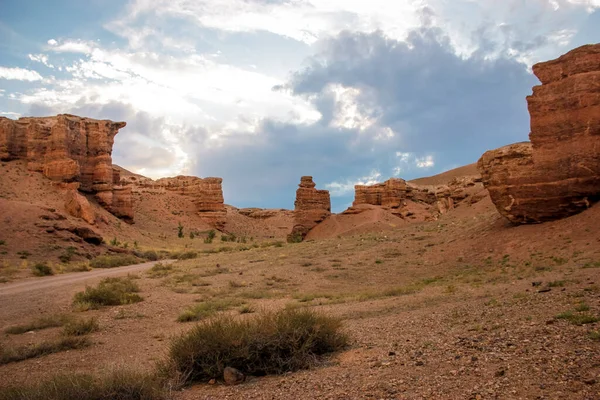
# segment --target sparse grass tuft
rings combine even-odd
[[[250,305],[244,305],[239,309],[240,314],[245,314],[254,313],[255,311],[254,307],[253,307]]]
[[[125,254],[120,254],[118,255],[105,255],[99,256],[95,258],[90,261],[90,266],[94,268],[112,268],[130,265],[137,264],[143,261],[133,255]]]
[[[598,330],[593,330],[588,332],[588,336],[591,340],[596,341],[600,341],[600,331]]]
[[[149,269],[146,274],[151,278],[161,278],[166,276],[173,272],[173,268],[171,265],[165,264],[159,262]]]
[[[52,314],[54,315],[44,316],[25,324],[17,325],[7,328],[4,332],[8,334],[22,334],[27,332],[40,330],[54,327],[58,327],[62,326],[69,321],[69,317],[67,315],[57,314]]]
[[[198,325],[188,332],[172,341],[169,352],[169,362],[163,369],[173,371],[184,377],[184,384],[221,377],[226,366],[234,367],[246,374],[253,375],[278,374],[310,367],[318,356],[339,350],[347,345],[347,337],[340,332],[341,324],[339,320],[316,313],[310,310],[285,309],[275,313],[267,313],[251,319],[239,320],[225,316]]]
[[[590,310],[590,309],[589,305],[584,302],[580,302],[575,308],[575,311],[580,312],[585,312]]]
[[[48,341],[37,344],[33,346],[27,346],[11,348],[9,347],[4,347],[0,349],[0,365],[21,361],[67,350],[84,348],[90,345],[90,343],[87,338],[74,337],[70,336],[66,336],[54,341]]]
[[[170,398],[166,393],[159,380],[154,376],[139,372],[123,369],[116,369],[96,377],[82,374],[66,374],[58,375],[44,382],[25,386],[16,386],[0,389],[0,400],[114,400],[166,400]]]
[[[211,300],[199,303],[187,309],[180,314],[177,320],[179,322],[186,322],[199,321],[209,317],[219,312],[225,311],[243,304],[244,302],[238,299],[218,299],[216,300]]]
[[[566,283],[566,281],[564,280],[556,280],[558,281],[554,281],[548,282],[547,286],[550,287],[564,287]]]
[[[559,314],[555,317],[558,319],[562,319],[566,320],[572,324],[577,325],[581,325],[593,323],[600,321],[600,319],[592,315],[585,313],[576,313],[570,311]]]
[[[65,324],[63,331],[64,334],[70,336],[83,336],[88,334],[99,330],[99,326],[96,318],[92,318],[88,319],[81,319],[73,320]]]
[[[54,272],[51,267],[50,267],[45,263],[36,263],[31,267],[32,271],[32,273],[36,276],[47,276],[54,275]]]
[[[102,306],[110,306],[137,303],[144,299],[137,294],[139,288],[136,283],[129,277],[124,278],[105,278],[95,287],[86,287],[86,291],[77,293],[74,298],[73,305],[83,310],[88,309],[96,309]]]

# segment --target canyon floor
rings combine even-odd
[[[177,317],[188,308],[201,303],[242,318],[253,318],[254,313],[287,307],[307,307],[342,319],[351,344],[347,350],[332,355],[310,370],[275,376],[249,378],[244,384],[233,386],[200,384],[173,393],[175,399],[296,399],[600,399],[600,301],[600,206],[596,206],[576,216],[542,225],[512,226],[499,216],[488,197],[471,206],[462,206],[434,221],[398,224],[383,230],[289,244],[264,238],[248,238],[246,243],[221,243],[218,236],[212,244],[184,239],[186,249],[197,251],[198,258],[175,261],[160,269],[151,264],[33,278],[21,270],[26,266],[5,263],[0,271],[6,279],[0,286],[0,345],[9,348],[39,343],[61,337],[61,328],[52,328],[15,335],[5,334],[5,328],[29,322],[39,317],[63,314],[79,317],[96,317],[101,330],[90,335],[92,345],[83,349],[66,351],[0,366],[0,386],[35,382],[60,372],[96,372],[118,365],[149,370],[165,357],[172,337],[189,330],[195,324],[178,322]],[[105,274],[129,276],[141,287],[141,303],[78,312],[72,305],[74,294],[100,281]],[[127,228],[132,241],[137,226]],[[11,250],[8,236],[1,247]],[[178,241],[169,238],[168,247]]]

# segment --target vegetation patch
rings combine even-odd
[[[111,306],[129,304],[140,302],[144,299],[138,294],[139,288],[136,283],[132,281],[131,277],[119,278],[105,278],[95,287],[86,287],[85,291],[76,293],[73,303],[76,307],[82,310],[91,309],[96,309],[102,306]]]
[[[33,274],[36,276],[47,276],[54,275],[54,272],[50,266],[49,266],[45,263],[37,263],[33,265],[31,269]]]
[[[63,332],[65,335],[72,336],[83,336],[95,332],[99,330],[99,325],[96,318],[92,318],[88,319],[75,319],[68,322],[64,325]]]
[[[165,370],[177,373],[187,383],[198,381],[205,381],[223,376],[224,367],[233,367],[246,374],[257,376],[271,374],[278,374],[310,367],[319,356],[342,349],[347,345],[347,338],[341,331],[341,321],[309,310],[285,309],[275,313],[266,313],[251,319],[237,320],[229,316],[223,316],[198,325],[190,331],[172,340],[169,351],[169,362],[164,366]]]
[[[577,312],[567,311],[556,316],[557,319],[562,319],[566,320],[572,324],[577,325],[581,325],[593,323],[600,321],[599,317],[583,312]]]
[[[32,331],[36,331],[54,327],[58,327],[62,326],[68,322],[70,318],[66,315],[60,314],[53,314],[55,315],[44,316],[32,321],[25,324],[12,326],[3,331],[8,334],[21,334]]]
[[[161,278],[166,276],[173,272],[173,268],[171,265],[158,262],[160,263],[156,263],[153,267],[148,270],[146,274],[151,278]]]
[[[99,256],[95,258],[90,261],[90,266],[94,268],[112,268],[130,265],[137,264],[143,262],[139,258],[133,255],[127,254],[120,254],[116,255],[105,255]]]
[[[215,313],[225,311],[243,304],[245,303],[241,300],[237,299],[219,299],[215,300],[208,300],[195,305],[187,309],[180,314],[177,320],[179,322],[184,322],[199,321],[215,314]]]
[[[31,385],[16,386],[0,389],[0,400],[113,400],[165,400],[171,398],[166,393],[158,379],[154,376],[139,372],[122,369],[117,369],[96,377],[82,374],[65,374],[56,376],[44,382]]]
[[[90,341],[86,338],[70,336],[66,336],[54,341],[47,341],[32,346],[14,347],[2,347],[0,350],[0,365],[21,361],[28,359],[35,358],[50,354],[74,349],[78,349],[86,347],[90,345]]]

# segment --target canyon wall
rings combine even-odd
[[[143,180],[137,179],[138,186],[154,192],[167,191],[173,192],[191,198],[200,217],[216,229],[221,230],[224,228],[226,221],[226,211],[222,189],[222,178],[209,177],[205,178],[200,178],[192,176],[176,176],[178,177],[162,178],[154,181],[147,178]]]
[[[513,223],[536,223],[563,218],[584,210],[600,199],[600,44],[579,47],[555,60],[534,65],[533,71],[543,84],[533,88],[533,94],[527,97],[528,107],[531,119],[530,143],[519,143],[486,152],[477,164],[492,200],[501,214]]]
[[[0,117],[0,161],[25,160],[29,170],[40,172],[53,181],[58,182],[69,188],[77,188],[81,191],[93,194],[102,206],[127,221],[133,221],[133,209],[130,196],[126,195],[127,190],[114,185],[114,180],[111,154],[115,136],[127,123],[78,117],[70,114],[61,114],[53,117],[20,118],[16,120]],[[114,191],[118,191],[117,204],[113,206]]]

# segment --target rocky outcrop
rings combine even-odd
[[[303,240],[311,229],[321,222],[331,214],[331,204],[329,191],[325,190],[317,190],[314,182],[312,176],[303,176],[296,193],[294,216],[294,226],[291,233],[288,236],[288,241],[299,241]]]
[[[369,186],[363,185],[355,185],[355,199],[352,206],[358,206],[362,204],[376,205],[391,209],[397,209],[401,208],[407,192],[407,186],[404,180],[396,178],[392,178],[385,182]]]
[[[283,213],[288,212],[288,210],[280,209],[271,209],[249,208],[245,208],[241,209],[238,209],[239,214],[243,215],[250,218],[261,220],[268,219],[274,217]]]
[[[600,44],[584,46],[574,50],[555,60],[535,65],[533,71],[543,84],[533,88],[533,94],[527,98],[531,122],[530,143],[519,143],[485,153],[477,164],[483,180],[498,211],[513,223],[536,223],[563,218],[584,210],[600,198],[600,158],[598,154],[600,147]]]
[[[95,222],[95,214],[87,199],[83,196],[77,192],[77,190],[72,189],[67,191],[65,198],[65,210],[71,215],[77,218],[82,219],[88,223],[93,225]]]
[[[84,192],[94,194],[101,205],[112,212],[113,203],[114,175],[111,155],[115,135],[127,123],[77,117],[69,114],[62,114],[52,117],[10,119],[0,116],[0,160],[7,161],[19,159],[25,160],[30,170],[40,172],[53,181],[61,183],[70,188],[77,187]],[[132,204],[126,206],[132,210]]]
[[[179,176],[172,178],[164,178],[145,184],[157,188],[162,188],[191,198],[200,217],[212,226],[220,230],[224,228],[226,220],[226,211],[222,189],[222,178],[209,177],[207,178],[201,178],[190,176]]]

